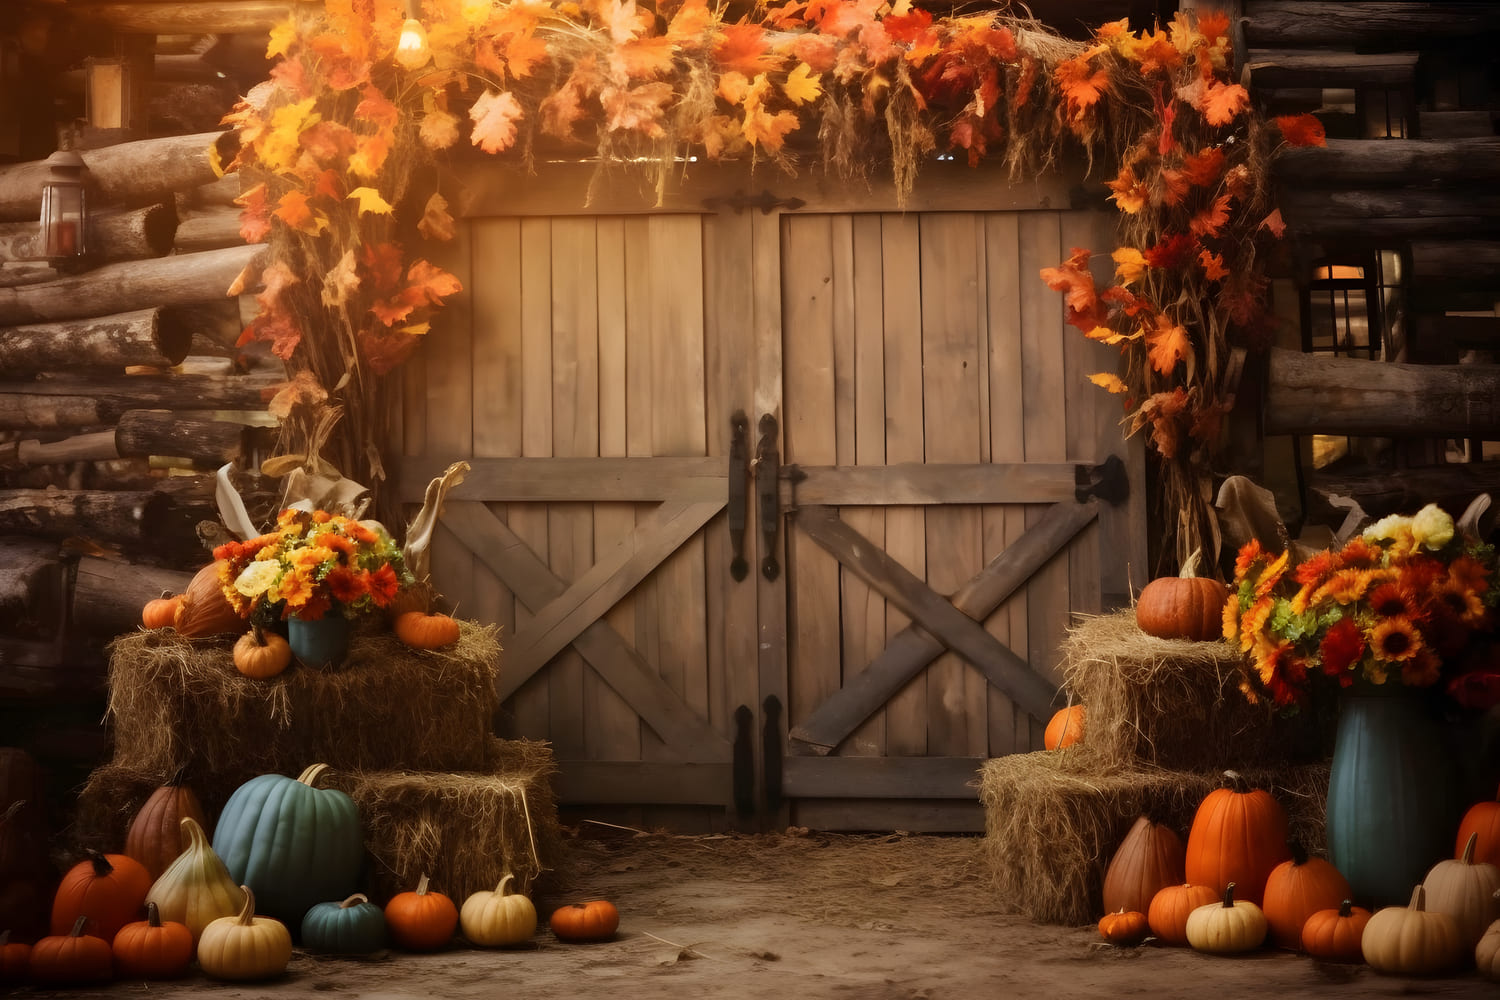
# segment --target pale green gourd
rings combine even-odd
[[[180,822],[181,831],[188,842],[184,850],[167,868],[151,887],[145,900],[156,904],[163,920],[184,923],[191,931],[196,946],[206,926],[218,918],[235,915],[244,903],[244,893],[230,875],[224,863],[212,849],[200,825],[192,817],[184,817]]]

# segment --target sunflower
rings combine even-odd
[[[1372,588],[1369,593],[1367,603],[1374,614],[1379,617],[1385,618],[1402,616],[1414,619],[1419,618],[1421,614],[1416,594],[1411,587],[1403,582],[1383,582]]]
[[[1369,636],[1370,648],[1378,660],[1391,663],[1403,663],[1418,655],[1424,646],[1422,636],[1414,622],[1404,617],[1393,617],[1380,620],[1372,628]]]

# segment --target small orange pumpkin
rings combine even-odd
[[[174,626],[177,611],[181,603],[181,595],[173,595],[165,590],[160,597],[148,601],[143,607],[141,623],[145,629],[155,629]]]
[[[549,920],[549,925],[554,935],[561,940],[573,942],[606,940],[614,935],[619,925],[619,914],[615,904],[602,900],[595,900],[584,903],[572,903],[559,908],[553,912]]]
[[[113,941],[112,950],[116,972],[123,978],[142,979],[170,979],[185,974],[194,958],[194,935],[186,924],[174,921],[162,922],[156,902],[147,902],[147,920],[128,924],[121,928]]]
[[[1048,750],[1057,750],[1074,744],[1082,738],[1085,719],[1085,710],[1083,704],[1076,704],[1060,710],[1053,715],[1044,732],[1044,747]]]
[[[415,890],[398,893],[386,904],[385,917],[391,938],[398,947],[413,951],[434,951],[451,941],[459,921],[459,911],[453,901],[443,893],[429,890],[429,877],[423,873]]]
[[[19,983],[26,980],[32,948],[30,944],[9,941],[10,930],[0,930],[0,983]]]
[[[1163,888],[1152,898],[1147,914],[1150,930],[1163,945],[1187,946],[1186,922],[1188,917],[1198,906],[1219,902],[1220,896],[1211,886],[1185,884]]]
[[[1471,834],[1477,836],[1472,856],[1475,862],[1486,862],[1500,866],[1500,792],[1495,799],[1474,803],[1466,812],[1462,819],[1458,830],[1453,857],[1458,858],[1462,856]]]
[[[410,611],[399,615],[394,624],[394,632],[403,643],[414,649],[434,649],[449,645],[459,640],[460,628],[457,620],[447,614]]]
[[[290,662],[292,653],[287,639],[279,634],[266,632],[259,623],[252,623],[252,630],[238,638],[233,651],[233,662],[239,672],[248,677],[261,680],[270,679],[282,673]]]
[[[80,914],[73,922],[69,933],[50,935],[39,940],[32,948],[28,967],[30,977],[35,984],[50,986],[109,982],[113,975],[113,956],[109,942],[101,938],[83,933],[90,917]]]
[[[1146,583],[1136,601],[1136,621],[1142,631],[1159,638],[1203,641],[1220,638],[1223,626],[1223,608],[1228,598],[1228,589],[1221,581],[1196,575],[1200,551],[1196,550],[1184,563],[1178,577],[1161,577]]]
[[[1138,911],[1122,910],[1112,913],[1106,913],[1097,926],[1102,936],[1111,943],[1124,946],[1135,946],[1145,939],[1150,930],[1147,915]]]
[[[1293,857],[1273,868],[1266,882],[1262,907],[1270,928],[1270,938],[1276,946],[1296,951],[1301,945],[1303,927],[1310,914],[1339,906],[1338,902],[1352,894],[1348,881],[1333,864],[1322,858],[1310,857],[1299,841],[1292,841],[1289,846]]]
[[[1309,915],[1301,930],[1301,946],[1310,957],[1326,961],[1363,963],[1361,942],[1364,929],[1373,914],[1370,910],[1352,905],[1350,900],[1344,899],[1338,908],[1319,910]]]

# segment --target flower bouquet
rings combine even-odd
[[[379,523],[358,521],[321,510],[307,511],[289,507],[280,513],[276,530],[242,542],[230,542],[215,549],[214,558],[219,561],[221,586],[228,601],[244,617],[275,617],[317,621],[332,611],[351,619],[391,604],[401,588],[413,583],[399,547]]]
[[[1304,707],[1314,685],[1394,684],[1441,691],[1465,708],[1486,708],[1500,702],[1500,662],[1493,636],[1500,584],[1494,547],[1457,533],[1452,517],[1434,504],[1412,516],[1394,515],[1380,520],[1337,550],[1325,550],[1293,567],[1287,552],[1272,556],[1254,539],[1239,550],[1224,616],[1223,636],[1247,654],[1241,688],[1251,700],[1268,699],[1280,709]]]

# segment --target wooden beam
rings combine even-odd
[[[986,758],[964,757],[789,756],[783,760],[783,793],[791,797],[928,799],[977,799],[977,776]]]
[[[0,382],[0,429],[33,429],[84,427],[115,424],[121,414],[132,409],[174,409],[263,410],[270,392],[284,380],[263,375],[230,376],[166,374],[118,376],[110,378],[51,378],[25,382]]]
[[[1331,49],[1251,49],[1244,67],[1253,89],[1313,87],[1328,88],[1354,88],[1365,86],[1400,88],[1412,84],[1420,52],[1399,52],[1358,53]]]
[[[1431,281],[1446,282],[1459,282],[1500,292],[1500,240],[1414,240],[1410,247],[1412,270],[1410,283],[1419,284]],[[1497,140],[1496,159],[1500,162],[1500,140]]]
[[[0,328],[0,370],[16,373],[84,368],[113,368],[118,372],[129,366],[171,367],[181,363],[187,355],[192,341],[192,330],[164,320],[160,309],[146,309],[121,314],[40,324]]]
[[[1500,226],[1500,194],[1485,186],[1469,186],[1435,190],[1411,188],[1369,189],[1321,189],[1284,183],[1277,185],[1276,199],[1292,236],[1304,238],[1344,238],[1364,241],[1433,238],[1491,237]]]
[[[1416,365],[1310,355],[1274,347],[1269,353],[1264,408],[1266,434],[1322,434],[1374,436],[1465,437],[1500,440],[1500,365]]]
[[[674,805],[704,805],[721,806],[732,797],[732,765],[723,762],[591,761],[559,761],[552,783],[561,804]]]
[[[35,439],[26,439],[0,444],[0,471],[9,471],[33,466],[84,461],[92,462],[113,460],[119,458],[113,429],[70,436],[58,441],[43,442]]]
[[[883,652],[835,694],[824,701],[803,722],[791,731],[791,739],[812,754],[829,754],[908,681],[946,649],[942,642],[923,629],[912,624],[892,638]],[[1004,550],[953,595],[952,606],[978,622],[986,618],[1098,516],[1098,503],[1094,501],[1085,504],[1059,503],[1017,541]]]
[[[1335,469],[1314,470],[1306,473],[1310,515],[1320,499],[1322,509],[1332,514],[1335,510],[1330,497],[1352,497],[1371,518],[1378,518],[1397,513],[1412,515],[1427,503],[1436,503],[1457,517],[1478,494],[1500,495],[1500,460],[1404,468],[1346,471]]]
[[[240,210],[233,206],[219,206],[185,216],[177,225],[173,246],[180,252],[193,252],[246,244],[240,230]]]
[[[176,193],[214,182],[218,179],[210,163],[210,150],[217,149],[222,163],[228,163],[238,153],[238,134],[231,130],[139,140],[80,152],[88,169],[86,176],[92,205],[129,208],[173,199]],[[23,221],[39,217],[42,184],[50,172],[44,161],[29,162],[0,166],[0,220]]]
[[[1440,2],[1356,2],[1352,0],[1245,0],[1243,5],[1244,33],[1250,45],[1267,47],[1327,45],[1345,47],[1384,45],[1396,38],[1409,45],[1421,40],[1463,39],[1487,32],[1500,31],[1500,12],[1491,4]]]
[[[641,655],[603,620],[596,620],[574,639],[572,645],[615,692],[673,749],[692,759],[721,761],[728,758],[730,747],[727,740],[711,728],[677,693],[668,688]],[[450,493],[440,523],[458,537],[528,609],[534,612],[563,596],[568,584],[556,576],[506,524],[495,517],[482,502],[453,500]],[[502,660],[502,676],[510,667],[508,657]]]
[[[80,537],[102,542],[137,546],[160,541],[172,501],[162,494],[146,491],[120,492],[92,490],[17,489],[0,491],[0,534],[33,534],[50,538]]]
[[[657,502],[669,499],[686,502],[728,501],[728,460],[712,457],[652,458],[498,458],[462,457],[471,467],[463,482],[448,494],[453,499],[522,502],[565,501]],[[396,469],[400,502],[422,503],[427,484],[458,458],[428,455],[401,459]]]
[[[84,555],[79,561],[73,576],[70,622],[76,628],[92,635],[117,635],[139,628],[142,608],[147,601],[162,595],[183,593],[194,573]],[[206,551],[202,561],[205,566],[210,560]]]
[[[1002,463],[946,464],[897,463],[879,466],[787,466],[788,476],[781,485],[782,505],[787,509],[810,505],[916,505],[960,503],[1049,503],[1075,499],[1078,465],[1073,463]]]
[[[0,288],[0,326],[83,318],[160,306],[186,305],[226,298],[229,287],[265,248],[247,245],[188,254],[108,264],[85,273],[18,288]]]
[[[502,702],[551,659],[634,588],[725,505],[721,502],[663,503],[650,517],[637,524],[634,535],[623,541],[568,587],[567,591],[538,610],[524,630],[515,635],[508,649],[508,667],[496,682]]]
[[[123,457],[170,457],[187,459],[202,467],[216,469],[229,462],[241,462],[247,454],[248,429],[246,425],[225,421],[184,419],[170,410],[129,410],[121,415],[115,432],[117,451]]]
[[[1485,138],[1440,140],[1433,139],[1327,140],[1325,147],[1298,147],[1282,150],[1273,161],[1273,174],[1278,181],[1310,186],[1365,187],[1387,185],[1404,186],[1419,182],[1500,182],[1500,138],[1492,135]]]
[[[840,519],[835,508],[803,507],[792,522],[832,555],[936,638],[943,645],[967,659],[995,686],[1028,712],[1042,719],[1048,715],[1055,692],[1054,686],[1033,671],[1027,663],[992,636],[981,624],[929,589],[925,583]]]
[[[1470,139],[1488,139],[1495,136],[1500,118],[1500,111],[1487,109],[1478,110],[1422,111],[1418,114],[1418,133],[1426,139],[1441,140]]]
[[[322,2],[298,2],[294,0],[153,0],[71,0],[67,9],[74,18],[87,23],[103,24],[122,34],[227,34],[267,30],[299,9],[321,10]]]
[[[64,622],[62,566],[58,543],[40,539],[14,536],[0,538],[0,633],[49,638]]]
[[[174,232],[177,227],[175,207],[170,200],[132,210],[89,213],[85,241],[90,248],[90,257],[100,262],[108,262],[162,256],[173,248]],[[35,218],[20,222],[0,223],[0,260],[23,260],[37,254],[38,222]]]

